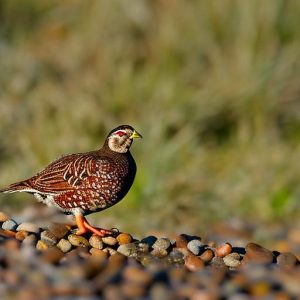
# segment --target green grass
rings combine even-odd
[[[0,3],[0,181],[2,186],[34,174],[52,160],[64,153],[78,152],[99,148],[108,131],[117,124],[128,123],[136,127],[145,138],[134,144],[132,150],[138,166],[137,179],[126,199],[115,207],[95,216],[127,228],[178,230],[188,227],[195,232],[211,223],[232,218],[240,218],[256,222],[277,222],[299,218],[300,140],[300,32],[300,3],[296,1],[230,1],[87,1],[22,1],[22,4],[6,0]],[[14,196],[0,196],[3,206],[13,204],[21,208],[25,203],[18,200],[14,201]]]

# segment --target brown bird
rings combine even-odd
[[[100,236],[112,234],[110,230],[96,228],[90,225],[86,219],[85,215],[103,210],[117,203],[126,195],[133,183],[136,172],[136,164],[129,150],[134,138],[141,138],[142,136],[129,125],[121,125],[111,131],[108,135],[101,149],[85,153],[72,154],[61,157],[50,164],[43,170],[29,179],[12,184],[7,188],[0,190],[2,193],[26,192],[34,195],[36,199],[50,206],[55,206],[61,210],[66,214],[74,214],[78,229],[76,234],[81,235],[88,231]]]

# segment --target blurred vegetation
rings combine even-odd
[[[127,123],[133,125],[145,137],[131,147],[139,169],[134,186],[126,198],[112,209],[93,215],[103,225],[108,224],[125,229],[143,230],[148,229],[197,232],[217,221],[239,218],[255,223],[286,222],[299,218],[300,172],[300,2],[296,0],[238,1],[169,1],[165,0],[101,1],[17,1],[1,0],[0,6],[0,186],[29,177],[61,154],[86,151],[100,147],[108,131],[116,125]],[[24,195],[1,195],[1,205],[20,209],[33,201]]]

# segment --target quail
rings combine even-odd
[[[133,183],[136,172],[136,163],[129,150],[134,139],[143,137],[134,128],[128,125],[121,125],[112,130],[108,135],[101,149],[85,153],[72,154],[63,156],[48,165],[46,168],[29,179],[12,184],[8,187],[0,190],[3,193],[26,192],[34,195],[37,200],[51,206],[55,206],[66,214],[73,214],[78,228],[76,234],[81,235],[89,231],[96,235],[103,236],[112,234],[112,231],[91,226],[85,218],[86,215],[103,210],[117,203],[126,195]]]

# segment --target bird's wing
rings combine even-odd
[[[49,165],[42,171],[30,179],[30,183],[33,188],[43,193],[56,194],[60,194],[82,188],[91,188],[86,186],[87,182],[86,178],[92,176],[101,177],[101,174],[108,174],[113,172],[114,168],[114,164],[113,160],[107,157],[100,157],[96,155],[86,154],[74,154],[66,156],[60,158]]]

